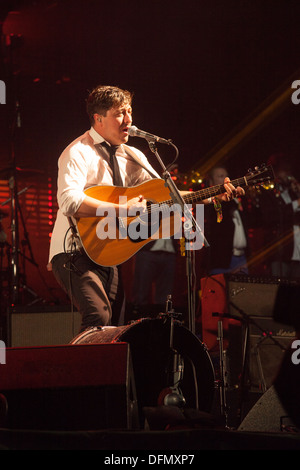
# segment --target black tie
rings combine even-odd
[[[112,170],[113,176],[113,184],[116,186],[123,186],[123,183],[121,178],[120,171],[118,163],[116,156],[116,152],[118,148],[118,146],[114,146],[110,145],[106,142],[102,142],[101,145],[103,149],[106,153],[109,158],[107,160]]]

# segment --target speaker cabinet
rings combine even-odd
[[[228,314],[236,316],[241,316],[243,313],[249,316],[255,317],[259,316],[268,317],[272,317],[275,306],[278,289],[280,282],[278,279],[274,279],[236,275],[225,275],[228,304]]]
[[[296,427],[293,421],[282,404],[280,399],[273,385],[262,396],[255,404],[246,416],[240,425],[237,431],[262,432],[273,432],[277,433],[292,428],[296,431]]]
[[[292,326],[282,324],[274,321],[270,318],[266,317],[249,317],[250,321],[254,322],[250,323],[249,332],[249,382],[251,391],[264,392],[274,383],[284,358],[285,353],[289,348],[291,343],[296,336],[296,333]]]
[[[131,429],[135,427],[137,410],[135,384],[131,361],[130,346],[126,343],[87,345],[77,345],[25,348],[8,348],[6,352],[6,364],[0,365],[0,390],[2,407],[1,426],[12,429],[69,430],[100,429],[112,428]]]
[[[279,281],[253,277],[233,275],[225,275],[221,274],[201,279],[202,301],[202,322],[203,340],[210,352],[218,352],[218,321],[222,321],[224,337],[224,349],[226,349],[227,375],[229,386],[235,387],[241,375],[242,362],[246,328],[248,325],[249,331],[248,341],[247,382],[250,391],[263,393],[272,385],[281,365],[285,351],[296,336],[294,325],[283,323],[285,314],[281,315],[282,323],[273,320],[273,313],[277,300],[278,289],[280,285]]]
[[[79,312],[75,311],[70,311],[70,309],[61,307],[48,307],[43,311],[40,307],[40,310],[31,309],[25,310],[24,308],[20,310],[15,309],[11,311],[9,321],[9,335],[11,347],[24,347],[62,345],[67,344],[79,333],[81,322],[81,316]]]

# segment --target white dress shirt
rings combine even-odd
[[[91,126],[91,129],[75,140],[65,149],[59,158],[58,163],[57,198],[59,208],[57,214],[51,239],[49,257],[49,262],[57,254],[68,251],[71,243],[68,217],[72,217],[76,212],[85,198],[84,190],[91,186],[100,185],[112,185],[112,171],[107,161],[98,154],[94,145],[105,141]],[[116,155],[120,170],[123,185],[128,187],[139,184],[152,178],[145,168],[149,169],[150,172],[159,178],[159,176],[150,165],[145,155],[139,150],[133,147],[122,144],[118,149]]]

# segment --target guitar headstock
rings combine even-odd
[[[255,186],[274,180],[275,177],[273,169],[271,165],[266,165],[264,164],[259,167],[255,167],[255,169],[253,170],[249,169],[247,174],[245,177],[247,181],[247,185],[251,186]]]

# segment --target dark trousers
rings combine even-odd
[[[82,315],[82,319],[81,332],[90,327],[100,326],[115,325],[122,323],[120,319],[122,311],[124,300],[118,267],[103,267],[96,264],[84,253],[77,252],[73,254],[62,253],[55,256],[52,260],[52,271],[56,279],[59,284],[67,294],[74,305]]]
[[[141,306],[151,303],[158,304],[165,304],[167,297],[167,295],[172,294],[173,290],[176,261],[176,255],[172,253],[157,251],[139,251],[136,256],[134,287],[134,305]],[[151,299],[152,288],[153,282],[155,285],[154,299]]]

